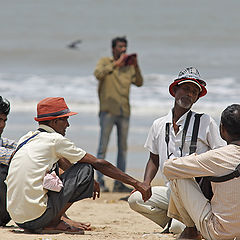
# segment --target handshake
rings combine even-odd
[[[135,53],[133,54],[126,55],[124,58],[125,64],[126,65],[132,65],[136,64],[136,60],[137,54]]]

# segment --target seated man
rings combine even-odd
[[[221,139],[218,127],[213,118],[206,114],[198,114],[191,110],[193,105],[202,97],[206,95],[207,91],[206,87],[206,83],[201,77],[198,70],[193,67],[188,67],[180,72],[177,78],[169,85],[169,92],[174,98],[173,107],[167,115],[155,120],[150,130],[146,141],[145,146],[149,151],[149,159],[145,169],[144,182],[150,185],[158,172],[162,176],[163,164],[168,158],[175,158],[189,155],[194,152],[199,154],[225,145],[225,142]],[[152,197],[146,202],[142,201],[140,193],[136,191],[129,197],[128,201],[131,208],[154,222],[164,229],[163,233],[171,232],[175,234],[181,233],[185,227],[180,221],[170,219],[167,215],[170,195],[169,181],[165,181],[165,186],[152,186]]]
[[[220,130],[221,136],[229,145],[198,155],[194,154],[180,158],[176,158],[167,160],[164,165],[164,173],[167,178],[171,180],[172,202],[169,207],[168,215],[181,221],[187,226],[178,239],[201,239],[201,235],[206,239],[240,239],[240,232],[239,228],[240,224],[240,184],[239,171],[237,175],[231,174],[232,178],[225,176],[233,172],[240,163],[240,104],[233,104],[225,109],[221,116]],[[213,194],[211,201],[205,198],[194,177],[209,176],[211,183]],[[225,180],[220,176],[224,176]]]
[[[39,102],[37,108],[37,117],[34,119],[39,122],[39,128],[35,131],[31,131],[21,138],[18,147],[9,167],[9,172],[7,178],[7,208],[12,218],[19,227],[35,232],[48,233],[56,233],[60,232],[82,234],[84,233],[83,229],[76,227],[71,224],[67,223],[65,212],[73,203],[82,199],[99,196],[100,192],[99,184],[94,181],[93,168],[112,178],[133,186],[142,193],[143,200],[147,200],[151,194],[151,190],[149,186],[134,179],[103,159],[98,159],[75,146],[75,144],[65,137],[66,128],[69,127],[68,117],[77,113],[70,111],[63,98],[57,97],[50,97]],[[50,191],[43,187],[43,180],[45,175],[53,169],[58,173],[58,166],[65,171],[60,176],[63,186],[60,192]]]
[[[7,117],[10,111],[10,104],[6,99],[4,100],[0,95],[0,226],[5,226],[11,219],[7,211],[6,206],[6,191],[7,193],[6,185],[4,182],[6,178],[8,171],[9,161],[12,154],[15,149],[17,144],[13,141],[6,138],[2,138],[1,136],[6,125]]]

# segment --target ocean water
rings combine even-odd
[[[1,37],[0,46],[0,93],[14,103],[13,109],[17,111],[32,109],[39,100],[48,96],[63,96],[76,107],[90,111],[97,111],[98,98],[96,93],[97,83],[93,76],[94,67],[101,56],[111,56],[110,41],[115,36],[127,36],[129,43],[128,52],[136,52],[145,82],[144,87],[138,89],[133,86],[131,95],[132,111],[145,114],[147,112],[164,114],[171,104],[172,99],[168,92],[168,86],[177,75],[180,70],[188,66],[194,66],[198,68],[203,79],[207,80],[209,94],[196,105],[203,111],[208,111],[217,116],[224,107],[239,100],[238,95],[240,87],[239,70],[240,50],[239,46],[240,38],[239,24],[240,18],[238,11],[240,7],[240,2],[235,0],[224,1],[224,0],[201,1],[181,0],[152,0],[148,1],[140,0],[119,1],[95,0],[72,0],[64,1],[54,0],[50,1],[16,0],[5,1],[0,0],[1,8],[0,20],[2,24],[0,26]],[[82,40],[75,49],[69,48],[68,45],[77,40]]]
[[[173,99],[168,92],[168,86],[183,68],[190,66],[194,66],[198,68],[202,77],[207,83],[208,94],[197,102],[194,106],[194,110],[211,114],[219,123],[219,115],[224,108],[233,103],[239,103],[240,83],[239,73],[240,51],[239,44],[240,40],[239,21],[240,0],[204,0],[200,1],[184,0],[124,0],[120,1],[94,0],[43,0],[39,1],[29,0],[0,0],[1,8],[0,13],[0,94],[10,100],[12,104],[12,111],[6,131],[12,138],[17,138],[34,125],[32,119],[35,114],[36,104],[41,99],[51,96],[64,96],[71,110],[80,112],[80,116],[74,119],[69,136],[95,154],[98,135],[98,121],[97,117],[98,109],[97,82],[93,75],[94,67],[101,56],[111,56],[111,39],[117,36],[128,36],[128,53],[138,53],[138,60],[144,79],[144,86],[140,88],[133,86],[131,90],[131,98],[132,113],[129,142],[130,147],[129,152],[130,158],[146,160],[142,149],[149,127],[154,119],[167,113],[173,104]],[[75,48],[69,48],[70,43],[80,40]],[[112,140],[111,146],[114,152],[116,143]],[[83,141],[89,136],[89,142]],[[136,160],[139,164],[144,162]]]

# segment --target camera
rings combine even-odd
[[[126,56],[125,61],[125,65],[130,65],[134,64],[134,62],[133,58],[136,58],[137,54],[135,53],[131,54],[130,54]]]

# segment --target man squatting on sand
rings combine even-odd
[[[175,99],[173,108],[169,111],[168,115],[155,120],[150,130],[146,141],[145,146],[150,152],[150,156],[145,170],[144,181],[149,186],[157,173],[159,168],[162,174],[164,162],[169,158],[174,158],[189,155],[189,153],[194,152],[198,154],[226,145],[220,136],[217,125],[213,119],[206,114],[198,115],[200,121],[199,126],[199,131],[196,135],[195,141],[192,141],[193,131],[197,128],[195,124],[195,119],[197,119],[197,113],[190,110],[192,106],[200,97],[203,97],[207,93],[205,81],[202,80],[197,69],[192,67],[189,67],[180,72],[177,79],[173,81],[169,88],[169,92]],[[141,194],[138,192],[134,192],[129,198],[129,204],[131,208],[154,222],[163,228],[168,226],[165,232],[181,233],[185,227],[182,223],[174,219],[172,221],[167,215],[170,193],[169,181],[165,181],[166,186],[156,186],[152,187],[152,195],[150,199],[145,202],[141,200]],[[193,150],[194,145],[197,147]]]
[[[17,145],[15,141],[2,137],[2,134],[4,129],[6,125],[8,115],[10,111],[10,104],[8,100],[4,99],[0,96],[0,226],[5,226],[11,219],[11,218],[6,208],[6,194],[7,190],[5,182],[7,176],[10,158],[15,149]]]
[[[164,174],[170,181],[172,193],[168,213],[168,215],[181,221],[187,226],[178,239],[201,239],[201,235],[205,240],[215,240],[240,239],[240,161],[240,104],[233,104],[225,109],[221,116],[220,131],[222,138],[226,141],[228,145],[223,147],[206,152],[199,155],[194,154],[180,158],[176,158],[167,160],[164,165]],[[211,200],[206,199],[195,179],[197,177],[208,177],[212,187],[213,195]],[[238,167],[238,169],[234,171]]]
[[[65,217],[66,210],[75,202],[85,198],[89,198],[93,196],[93,200],[100,195],[100,190],[99,185],[94,179],[93,168],[112,178],[123,182],[132,186],[142,193],[143,200],[146,201],[151,195],[151,189],[149,185],[140,182],[121,171],[110,163],[103,159],[98,159],[81,149],[76,147],[74,143],[65,137],[66,128],[70,126],[68,120],[69,116],[78,114],[70,111],[63,98],[57,97],[49,97],[40,101],[37,106],[37,117],[34,119],[39,122],[39,126],[38,130],[29,132],[19,140],[18,150],[15,154],[11,161],[7,178],[7,208],[11,217],[19,227],[35,232],[43,233],[46,232],[66,232],[70,233],[83,234],[84,230],[76,223]],[[60,176],[63,186],[60,192],[53,191],[49,191],[43,187],[43,180],[45,175],[55,167],[56,173],[58,169],[58,166],[65,171]]]

